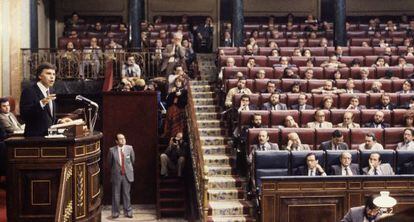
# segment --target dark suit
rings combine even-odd
[[[341,221],[342,222],[363,222],[365,217],[365,206],[361,206],[357,207],[352,207],[347,213]],[[378,219],[379,215],[377,215],[376,220]]]
[[[48,128],[56,122],[55,114],[56,106],[52,100],[53,106],[53,114],[50,110],[49,105],[47,105],[42,108],[39,101],[45,98],[37,84],[35,84],[23,90],[20,100],[20,108],[21,116],[26,125],[24,135],[27,137],[40,136],[44,136],[48,134]]]
[[[392,110],[398,107],[394,104],[392,103],[390,103],[386,106],[381,105],[383,104],[379,104],[375,106],[375,109],[386,110]]]
[[[328,141],[322,142],[320,146],[320,149],[325,151],[328,150],[333,150],[332,143],[332,141],[330,140]],[[335,150],[347,150],[349,149],[347,144],[345,143],[341,143],[337,145],[337,149]]]
[[[377,128],[375,123],[374,122],[370,122],[370,123],[365,124],[365,127],[370,128]],[[382,122],[380,125],[381,125],[381,128],[386,128],[390,127],[390,124]]]
[[[342,170],[341,165],[332,165],[331,168],[330,174],[333,175],[342,175]],[[352,175],[360,175],[359,170],[359,165],[357,164],[353,164],[351,163],[349,167],[352,173]]]
[[[299,104],[293,104],[291,107],[292,110],[296,110],[300,111],[299,106]],[[305,110],[309,110],[313,109],[313,106],[306,104],[305,106]]]
[[[299,166],[295,172],[295,175],[299,175],[308,176],[309,170],[307,166],[300,166],[300,168]],[[315,170],[316,177],[317,176],[321,176],[321,173],[317,170]]]
[[[269,102],[265,103],[262,106],[262,110],[273,110],[272,107],[273,109],[273,105]],[[275,105],[276,109],[279,110],[287,110],[287,108],[286,104],[282,103],[279,103]]]

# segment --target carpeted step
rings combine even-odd
[[[210,92],[214,91],[214,87],[210,85],[195,85],[191,87],[193,93],[194,92]]]
[[[196,106],[199,105],[214,105],[218,102],[215,99],[211,98],[195,98],[197,99],[193,99],[193,101]]]
[[[248,215],[253,215],[253,206],[251,202],[242,200],[236,200],[232,201],[209,201],[209,215],[214,216],[230,216],[235,215],[233,216]]]
[[[163,208],[168,208],[181,207],[185,207],[185,202],[184,198],[165,198],[161,197],[160,200],[160,207]]]
[[[254,222],[257,220],[252,217],[248,215],[240,215],[236,216],[209,216],[207,220],[207,222]]]
[[[240,188],[245,188],[247,183],[246,184],[246,180],[244,178],[228,176],[210,176],[212,177],[207,177],[208,179],[208,188],[215,189],[221,189]]]
[[[200,85],[207,85],[211,84],[207,81],[200,81],[192,80],[189,82],[191,86]]]
[[[204,155],[204,163],[208,165],[208,166],[212,166],[217,165],[217,166],[224,165],[229,166],[227,165],[233,166],[236,162],[236,158],[235,156],[225,155]]]
[[[192,98],[215,98],[215,92],[193,92],[192,94]]]
[[[241,189],[209,189],[208,192],[208,198],[210,201],[229,200],[235,200],[244,199],[245,197],[245,191]]]
[[[199,132],[200,136],[226,136],[227,133],[225,129],[221,128],[203,128],[199,129]]]
[[[184,191],[181,187],[179,188],[160,188],[159,191],[161,197],[166,198],[179,198],[184,196]]]
[[[170,207],[168,208],[160,208],[160,213],[162,217],[183,217],[185,215],[185,211],[186,211],[185,207]]]
[[[210,176],[214,176],[218,175],[219,176],[230,175],[234,175],[236,170],[232,167],[231,166],[227,166],[221,165],[223,166],[205,166],[205,168],[207,171],[207,175]]]
[[[232,140],[231,139],[230,137],[218,136],[200,136],[201,144],[202,145],[226,145],[228,141]]]
[[[221,120],[221,114],[213,112],[214,113],[208,112],[198,112],[200,113],[196,113],[196,116],[197,120]]]
[[[214,105],[195,105],[195,109],[196,113],[201,112],[211,112],[213,113],[218,112],[222,109],[218,106]]]
[[[204,150],[204,155],[209,155],[209,154],[213,155],[222,154],[228,154],[232,153],[232,148],[230,146],[226,145],[216,145],[208,146],[204,145],[206,146],[202,146],[203,152]]]
[[[224,126],[225,125],[224,121],[218,120],[199,120],[198,122],[197,120],[198,126],[199,129],[206,128],[219,128]]]

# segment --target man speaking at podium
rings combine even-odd
[[[43,136],[47,135],[49,127],[57,122],[64,123],[72,120],[68,118],[64,118],[56,121],[56,106],[54,101],[56,98],[56,94],[51,94],[51,87],[54,85],[56,77],[55,72],[55,66],[49,63],[42,63],[37,67],[36,74],[37,83],[23,90],[20,100],[20,110],[22,118],[26,124],[24,134],[26,137]]]

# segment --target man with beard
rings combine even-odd
[[[275,92],[276,93],[272,93],[270,97],[269,102],[264,103],[262,107],[262,110],[287,110],[287,108],[286,104],[280,102],[280,94]]]
[[[237,85],[236,87],[230,89],[227,94],[226,97],[225,103],[226,107],[232,107],[233,103],[233,96],[236,94],[245,94],[249,95],[252,94],[252,93],[249,88],[246,87],[246,79],[242,78],[238,80]]]
[[[355,207],[351,208],[341,221],[342,222],[374,222],[378,220],[380,215],[380,208],[378,207],[373,203],[374,198],[373,194],[367,198],[364,206]]]

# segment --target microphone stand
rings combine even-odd
[[[98,107],[95,107],[94,113],[92,118],[92,106],[90,105],[88,105],[88,119],[90,133],[89,131],[90,136],[91,135],[93,135],[95,125],[97,120],[98,114]]]

